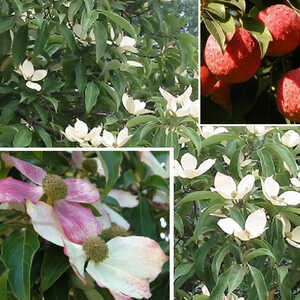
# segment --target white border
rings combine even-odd
[[[43,152],[50,151],[64,151],[68,152],[79,151],[83,152],[86,151],[92,152],[97,151],[106,151],[104,152],[113,151],[117,151],[121,152],[130,151],[143,152],[147,151],[156,152],[156,151],[169,152],[169,176],[170,180],[169,189],[169,252],[170,250],[169,259],[169,300],[174,299],[174,242],[174,147],[155,147],[145,148],[141,147],[107,148],[68,148],[64,147],[50,148],[37,147],[33,148],[21,148],[7,147],[9,148],[0,147],[0,151],[25,152],[39,151]]]

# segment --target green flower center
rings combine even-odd
[[[92,174],[96,173],[98,168],[96,160],[92,158],[91,158],[84,160],[82,164],[83,169],[87,171],[87,172],[94,173]]]
[[[43,180],[42,186],[45,194],[46,194],[51,201],[61,200],[62,199],[66,198],[66,197],[68,193],[68,188],[66,184],[62,178],[60,176],[56,175],[47,175]]]
[[[109,228],[102,231],[101,234],[105,239],[111,239],[119,236],[124,237],[129,236],[129,234],[124,228],[119,226],[115,224],[111,224],[113,225]]]
[[[98,237],[92,237],[84,241],[83,245],[83,249],[88,258],[96,262],[96,263],[104,261],[108,256],[109,250],[107,246],[104,241]]]

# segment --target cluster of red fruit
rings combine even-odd
[[[201,66],[201,92],[203,96],[211,95],[211,99],[228,111],[232,111],[230,96],[230,84],[235,83],[244,82],[250,79],[256,72],[260,66],[261,58],[261,54],[259,45],[255,38],[247,31],[237,25],[236,31],[223,52],[214,37],[210,35],[206,43],[204,54],[205,65]],[[274,56],[281,56],[289,53],[295,50],[300,44],[300,18],[294,10],[285,5],[273,5],[259,12],[257,19],[265,25],[271,34],[273,39],[269,44],[267,55]],[[293,121],[300,122],[300,68],[287,72],[281,79],[277,88],[277,106],[282,115],[288,119]]]

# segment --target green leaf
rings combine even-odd
[[[249,31],[258,42],[260,47],[261,53],[261,54],[262,59],[265,55],[267,51],[269,44],[273,39],[271,34],[265,25],[261,22],[254,18],[247,17],[243,17],[243,25],[245,29]]]
[[[27,25],[23,25],[25,26],[20,27],[16,34],[14,36],[12,47],[12,52],[13,58],[15,65],[19,65],[24,61],[26,57],[26,53],[28,38],[28,29]]]
[[[268,291],[264,277],[261,271],[258,269],[250,265],[248,265],[249,270],[253,279],[256,289],[259,300],[264,300],[268,299]]]
[[[184,226],[181,216],[175,212],[174,215],[174,226],[177,231],[178,231],[179,235],[179,236],[183,236],[184,232]]]
[[[196,150],[199,157],[201,153],[201,139],[199,135],[200,134],[197,134],[195,130],[189,127],[183,127],[183,125],[180,129],[180,133],[181,132],[183,136],[190,139],[196,148]]]
[[[101,82],[100,84],[100,88],[106,91],[113,100],[116,108],[116,112],[119,111],[119,108],[121,101],[119,94],[117,93],[115,89],[110,86],[106,83],[105,82]]]
[[[96,21],[94,25],[94,30],[96,42],[96,62],[99,64],[102,57],[104,56],[107,44],[107,32],[106,28],[101,22],[97,21]]]
[[[85,66],[83,63],[79,62],[76,66],[75,69],[76,85],[80,93],[82,93],[85,91],[87,83],[86,67]]]
[[[94,0],[84,0],[85,5],[88,12],[89,12],[93,9],[94,5]]]
[[[15,111],[17,110],[19,103],[19,101],[17,100],[12,100],[7,104],[1,108],[0,123],[3,125],[7,125],[13,119],[15,115]]]
[[[47,21],[44,21],[42,24],[41,29],[40,27],[37,33],[37,37],[35,41],[34,50],[34,54],[37,55],[44,51],[46,43],[47,43],[49,37],[50,31],[50,25],[52,28],[53,24],[51,24]]]
[[[41,267],[41,290],[44,292],[53,285],[68,268],[69,267],[69,263],[68,259],[64,254],[61,248],[53,247],[47,249],[44,253],[43,261]]]
[[[242,178],[243,176],[241,171],[240,158],[242,153],[241,148],[238,148],[233,154],[231,158],[229,168],[230,172],[234,178],[238,180]]]
[[[285,162],[289,168],[290,171],[294,177],[297,177],[297,165],[291,151],[285,146],[281,144],[277,143],[269,143],[265,144],[265,149],[270,152],[274,154],[275,154],[275,156],[283,162]]]
[[[55,98],[47,96],[43,96],[43,98],[52,104],[54,108],[56,113],[57,113],[58,107],[58,102]]]
[[[2,249],[2,258],[9,270],[8,280],[11,288],[14,293],[19,300],[31,300],[30,291],[30,275],[33,258],[40,245],[39,242],[37,233],[32,229],[26,227],[19,231],[15,231],[8,236],[3,242]]]
[[[246,9],[246,1],[244,0],[214,0],[214,2],[221,3],[228,5],[230,5],[234,6],[239,9],[244,13]]]
[[[119,15],[111,11],[105,11],[103,10],[99,12],[104,15],[112,21],[122,29],[128,32],[131,36],[135,38],[136,36],[136,32],[134,27],[125,19]]]
[[[227,246],[219,248],[217,252],[214,254],[213,261],[211,266],[212,274],[214,280],[217,281],[220,269],[224,259],[227,254],[230,253],[231,247],[231,245],[227,245]]]
[[[17,15],[20,16],[22,14],[23,10],[23,5],[21,1],[19,0],[13,0],[13,1],[15,5],[18,10],[18,11]]]
[[[39,135],[46,146],[47,147],[52,147],[52,140],[50,135],[49,134],[44,128],[40,127],[36,127],[36,129]]]
[[[204,7],[204,9],[209,11],[212,14],[222,19],[225,19],[226,15],[226,10],[224,5],[219,3],[215,3],[211,2],[212,3],[208,3],[207,6]]]
[[[98,85],[93,82],[89,82],[85,90],[85,104],[86,112],[89,113],[90,113],[94,106],[97,104],[98,96],[100,92]]]
[[[204,148],[213,145],[217,144],[223,141],[227,141],[235,139],[238,139],[238,136],[233,133],[226,133],[222,134],[217,134],[209,137],[202,141],[202,148]]]
[[[118,151],[109,152],[105,151],[101,151],[103,152],[98,152],[98,155],[102,163],[105,175],[106,181],[106,189],[105,191],[107,194],[116,182],[119,176],[120,168],[123,157],[123,153]]]
[[[68,18],[71,23],[73,23],[73,19],[74,17],[80,9],[83,3],[82,4],[82,0],[74,0],[73,2],[72,0],[70,7],[68,9]]]
[[[179,265],[175,268],[174,280],[175,280],[182,276],[186,275],[190,272],[194,265],[194,263],[190,262],[186,263],[183,263]]]
[[[258,149],[260,150],[257,150],[258,157],[259,157],[262,170],[262,176],[266,178],[275,174],[275,168],[273,160],[271,153],[265,150]]]
[[[140,125],[144,123],[153,122],[159,123],[159,119],[157,117],[149,115],[146,115],[142,116],[137,116],[133,118],[128,121],[126,127],[130,128],[135,126]]]
[[[276,258],[272,252],[268,249],[264,248],[258,248],[260,249],[256,249],[247,254],[245,258],[248,262],[249,261],[258,257],[263,256],[269,256],[274,264],[276,262]]]
[[[223,199],[219,194],[215,192],[205,191],[195,191],[197,192],[192,192],[188,194],[181,200],[175,205],[178,206],[179,206],[185,203],[201,200],[223,200]]]
[[[9,270],[6,270],[1,274],[0,279],[0,299],[2,300],[6,300],[7,298],[7,284],[9,272]]]
[[[214,35],[213,36],[216,40],[223,52],[225,51],[225,46],[226,38],[225,34],[222,29],[220,25],[215,21],[208,18],[204,18],[203,20],[206,27],[210,34]]]
[[[60,30],[61,34],[62,34],[66,41],[68,46],[72,52],[73,53],[75,53],[77,48],[76,42],[72,31],[71,30],[67,28],[65,24],[62,24],[59,26]]]
[[[231,278],[228,282],[228,293],[229,295],[240,286],[241,282],[242,283],[245,276],[248,272],[248,270],[247,268],[243,266],[239,266],[239,268],[237,269],[235,274],[232,274]]]
[[[1,34],[9,30],[15,25],[16,17],[14,16],[9,16],[5,17],[1,16],[0,23],[0,34]]]
[[[45,300],[57,300],[68,299],[69,292],[68,281],[68,277],[64,275],[59,279],[44,293],[44,296]]]
[[[32,132],[28,129],[25,127],[23,127],[19,129],[19,130],[15,135],[13,141],[13,146],[16,147],[26,147],[30,145],[32,140]]]

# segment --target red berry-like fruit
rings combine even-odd
[[[300,68],[289,71],[285,74],[280,81],[277,90],[277,105],[278,109],[283,116],[291,121],[300,122]]]
[[[203,65],[200,69],[201,87],[201,95],[204,96],[208,96],[212,91],[215,84],[217,80],[213,74],[211,73],[207,67],[208,66]]]
[[[245,82],[253,76],[259,68],[261,59],[261,51],[258,42],[244,29],[237,26],[236,31],[234,35],[227,45],[224,54],[214,37],[210,35],[206,43],[204,54],[205,62],[211,72],[220,79],[228,83],[234,83]]]
[[[232,112],[232,105],[230,97],[230,84],[227,83],[221,80],[219,80],[214,86],[212,92],[211,100],[222,107],[224,109],[229,112]]]
[[[279,5],[273,5],[259,12],[257,19],[261,22],[267,27],[271,34],[273,39],[270,43],[267,52],[268,55],[275,56],[281,56],[291,52],[299,46],[300,42],[300,18],[298,14],[291,8],[285,5],[277,4]]]

